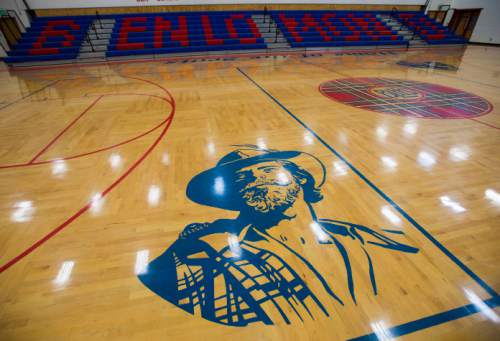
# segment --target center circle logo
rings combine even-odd
[[[338,102],[358,108],[376,112],[409,117],[443,119],[472,118],[487,114],[492,110],[492,106],[486,99],[471,93],[442,85],[401,79],[360,77],[358,78],[344,78],[327,81],[319,85],[319,91],[327,97]]]
[[[410,88],[402,88],[398,86],[380,86],[369,89],[369,92],[374,95],[381,98],[390,99],[412,100],[416,100],[420,99],[424,97],[423,93]]]

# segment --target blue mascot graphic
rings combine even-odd
[[[160,256],[149,264],[146,272],[138,276],[144,285],[161,297],[187,312],[224,325],[243,326],[256,322],[267,324],[300,322],[320,315],[327,316],[347,303],[356,304],[356,283],[360,281],[377,295],[376,270],[370,252],[371,248],[385,249],[389,252],[417,253],[418,249],[401,243],[362,225],[317,217],[313,204],[322,200],[321,187],[325,180],[326,170],[319,158],[305,152],[262,149],[251,145],[242,145],[221,159],[216,166],[197,175],[188,183],[187,196],[196,203],[240,213],[233,219],[222,219],[211,222],[188,224],[175,242]],[[395,236],[402,236],[402,231],[383,230]]]

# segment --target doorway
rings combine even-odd
[[[455,34],[469,40],[473,32],[481,11],[483,9],[463,9],[459,10],[455,9],[452,18],[450,22],[449,27]]]
[[[21,37],[21,32],[18,25],[17,24],[15,18],[6,15],[0,17],[0,29],[2,32],[10,48],[11,47],[12,48]]]

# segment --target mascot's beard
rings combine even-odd
[[[241,192],[247,206],[260,213],[269,213],[278,210],[283,211],[292,205],[295,201],[300,190],[300,186],[294,181],[286,185],[280,185],[279,184],[258,181],[248,184]]]

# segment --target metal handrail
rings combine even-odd
[[[96,18],[98,21],[101,29],[102,29],[104,28],[101,20],[99,14],[99,13],[96,9]]]
[[[395,7],[393,7],[391,11],[390,16],[395,19],[407,28],[411,30],[412,34],[411,38],[407,41],[407,49],[408,49],[410,45],[410,41],[414,40],[415,38],[416,33],[414,29],[413,29],[408,26],[408,18],[404,18],[403,17],[402,22],[400,18],[395,16],[398,12],[398,9]]]
[[[86,39],[89,44],[91,47],[92,52],[96,52],[96,50],[95,50],[91,40],[88,35],[87,35]]]
[[[275,43],[277,43],[279,32],[278,27],[276,22],[275,24]]]
[[[96,38],[96,39],[100,39],[100,37],[99,36],[96,28],[94,22],[92,22],[91,25],[91,29],[92,29],[94,34]]]

